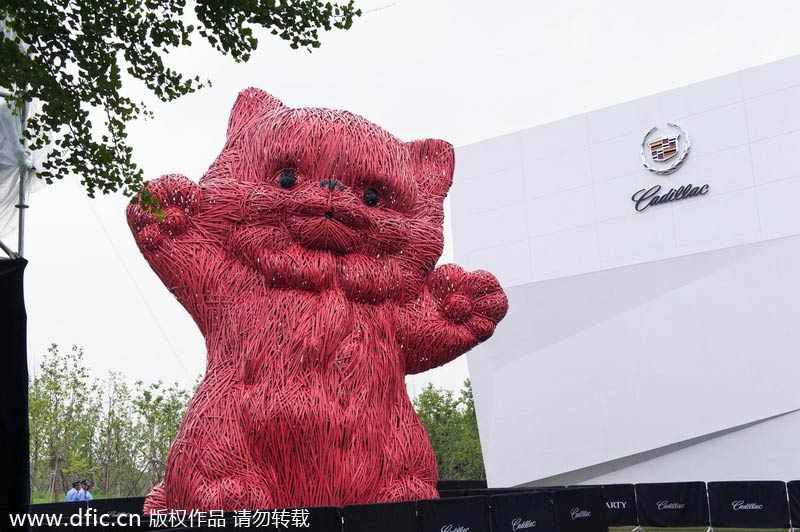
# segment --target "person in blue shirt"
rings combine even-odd
[[[78,500],[85,501],[92,501],[93,497],[91,494],[91,490],[93,486],[88,480],[84,479],[81,483],[81,489],[78,493]]]
[[[76,479],[72,484],[72,488],[67,492],[64,502],[72,502],[78,500],[77,497],[79,493],[80,481]]]

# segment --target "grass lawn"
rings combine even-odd
[[[648,532],[707,532],[709,527],[678,527],[674,528],[658,527],[641,527],[643,531]],[[786,532],[790,529],[761,529],[737,528],[713,527],[713,532]],[[620,528],[617,532],[623,532],[625,529]],[[611,530],[616,530],[617,527],[608,529]],[[630,532],[630,528],[626,530]]]

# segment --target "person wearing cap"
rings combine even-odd
[[[80,487],[80,481],[76,479],[72,484],[72,488],[67,492],[64,502],[73,502],[78,500],[78,496]]]
[[[92,501],[93,497],[90,492],[93,485],[87,480],[85,479],[81,481],[81,490],[79,491],[78,500],[85,501]]]

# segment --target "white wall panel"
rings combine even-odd
[[[612,219],[625,217],[632,215],[631,194],[642,188],[647,188],[661,181],[661,185],[665,184],[663,179],[654,178],[643,180],[642,175],[637,171],[595,183],[593,189],[595,197],[595,206],[596,222]]]
[[[517,204],[515,206],[469,214],[463,221],[459,221],[461,236],[454,236],[454,245],[458,245],[463,252],[470,252],[513,242],[528,239],[528,233],[526,223],[526,210],[524,205]]]
[[[796,80],[791,72],[783,77],[774,69],[797,69],[800,60],[792,58],[755,69],[766,73],[742,72],[486,141],[457,149],[456,177],[452,193],[455,252],[471,253],[491,245],[505,245],[526,239],[532,243],[535,238],[596,224],[599,241],[595,262],[579,261],[580,266],[563,271],[582,273],[746,243],[755,239],[780,237],[799,232],[797,214],[786,210],[792,199],[783,196],[795,193],[791,182],[763,189],[759,186],[800,175],[800,86],[777,87],[775,79]],[[644,133],[658,122],[648,122],[654,115],[680,122],[692,137],[692,151],[682,169],[669,176],[656,176],[642,167],[638,149]],[[725,232],[712,227],[698,227],[699,245],[677,243],[676,232],[686,233],[686,228],[670,228],[668,215],[657,216],[658,223],[645,217],[655,211],[677,212],[695,203],[708,206],[706,226],[717,223],[712,215],[734,200],[712,201],[711,197],[749,189],[754,190],[758,209],[745,208],[739,215],[751,218],[737,221],[737,230]],[[651,208],[645,213],[635,213],[630,196],[638,190],[661,184],[663,192],[687,183],[709,185],[709,195]],[[661,230],[636,250],[625,249],[624,239],[641,234],[641,227]],[[527,277],[514,276],[516,283],[534,282],[553,276],[549,268],[532,267]],[[522,213],[526,226],[506,225],[500,233],[485,224],[517,223]],[[592,257],[595,249],[573,250],[578,257]],[[747,78],[754,96],[742,99]],[[602,135],[597,132],[606,124],[612,133]]]
[[[496,273],[510,295],[510,311],[492,339],[469,355],[484,454],[491,486],[541,482],[706,480],[800,476],[800,454],[778,443],[774,455],[764,456],[767,447],[757,436],[800,440],[798,413],[772,418],[800,407],[796,383],[800,368],[800,208],[800,56],[456,149],[456,177],[451,195],[455,259],[469,269],[485,268]],[[693,148],[684,166],[669,177],[651,174],[641,164],[638,151],[645,132],[668,121],[678,121],[690,134]],[[634,211],[632,193],[659,184],[663,191],[689,183],[710,186],[707,195]],[[739,467],[734,469],[727,453],[738,453]]]
[[[592,112],[587,114],[590,142],[597,142],[615,138],[638,132],[644,124],[662,122],[664,118],[661,112],[661,107],[658,96],[650,96]]]
[[[676,186],[684,183],[701,184],[707,183],[710,187],[708,195],[713,196],[754,186],[754,179],[749,146],[745,144],[701,155],[694,152],[674,180],[667,178],[660,178],[662,185]],[[678,181],[675,185],[671,181]]]
[[[461,188],[462,201],[470,205],[480,206],[485,211],[494,210],[520,202],[520,195],[511,192],[525,189],[525,182],[521,165],[511,167],[488,174],[484,174],[465,182]]]
[[[638,132],[595,143],[590,145],[590,157],[592,178],[594,182],[598,182],[628,174],[634,171],[647,172],[642,167],[639,156],[639,146],[642,137],[649,127],[645,124]]]
[[[754,175],[757,185],[800,175],[800,158],[797,149],[800,144],[800,131],[794,132],[752,143],[750,147],[752,154]]]
[[[524,162],[525,180],[524,187],[526,199],[532,199],[588,185],[592,182],[590,170],[589,147],[585,146],[567,152],[530,161]],[[506,190],[505,193],[519,199],[519,195]]]
[[[592,224],[575,229],[536,237],[532,240],[531,249],[533,276],[543,279],[583,272],[588,267],[597,263],[599,256],[596,227]]]
[[[700,156],[748,143],[747,117],[744,104],[740,102],[723,107],[717,108],[681,119],[680,124],[686,128],[692,140],[692,156]]]
[[[765,238],[777,238],[800,233],[800,208],[798,208],[798,194],[800,194],[800,177],[796,177],[762,185],[757,188],[757,193],[761,225]]]
[[[800,56],[794,56],[746,70],[741,72],[742,85],[744,98],[751,98],[796,85],[800,85]]]
[[[605,221],[597,224],[599,247],[600,253],[599,257],[601,261],[611,261],[622,260],[626,263],[642,262],[670,256],[675,248],[675,240],[672,210],[654,210]]]
[[[534,236],[562,231],[589,224],[593,224],[595,219],[594,208],[594,194],[591,186],[586,186],[576,189],[562,192],[535,199],[528,202],[525,208],[528,234]]]
[[[562,154],[590,144],[587,115],[580,115],[526,130],[511,135],[520,139],[523,158],[526,166],[531,166],[531,162],[542,158]]]
[[[528,239],[507,244],[479,250],[465,256],[459,263],[469,271],[483,269],[492,272],[504,286],[509,285],[519,284],[521,279],[526,279],[531,276],[530,247]]]
[[[616,463],[605,464],[592,470],[562,477],[568,483],[580,482],[592,475],[592,482],[604,484],[634,482],[677,482],[691,480],[726,481],[762,479],[795,479],[800,477],[800,469],[796,460],[798,435],[797,427],[800,423],[800,412],[795,412],[698,441],[659,450]]]
[[[521,144],[521,137],[517,133],[491,139],[459,148],[456,160],[456,171],[461,181],[465,181],[489,173],[520,165],[522,161]]]
[[[800,373],[800,358],[797,354],[797,318],[800,314],[800,298],[785,286],[800,277],[800,237],[792,237],[509,288],[510,313],[491,341],[468,356],[488,476],[492,485],[513,485],[546,478],[688,440],[800,408],[796,375]],[[800,453],[784,466],[789,470],[800,470]],[[684,478],[694,475],[686,464]],[[800,424],[794,434],[800,439]]]
[[[704,112],[714,108],[726,106],[742,100],[742,89],[739,72],[673,90],[660,95],[660,101],[663,114],[667,119],[680,118]]]
[[[675,244],[683,253],[693,253],[713,249],[724,243],[731,246],[755,242],[761,238],[758,220],[758,208],[754,189],[750,188],[708,198],[701,202],[692,202],[676,205],[673,211],[675,230]],[[716,223],[708,223],[709,219],[713,219]]]
[[[795,131],[800,130],[800,85],[785,89],[746,101],[750,135],[751,140],[759,140]]]

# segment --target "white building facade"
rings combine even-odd
[[[800,56],[788,59],[456,149],[456,175],[451,196],[455,260],[467,269],[487,269],[499,277],[509,297],[509,313],[492,338],[468,355],[489,486],[553,484],[800,478]],[[655,194],[668,201],[650,201]]]

